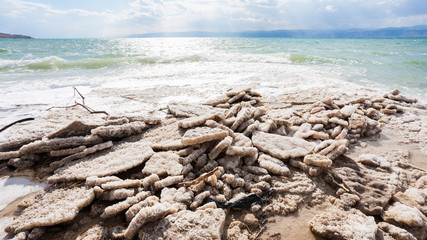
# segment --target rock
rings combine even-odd
[[[375,221],[374,217],[364,215],[363,213],[356,209],[350,209],[349,211],[345,211],[335,207],[334,207],[321,214],[317,215],[310,221],[309,225],[312,232],[318,235],[327,239],[370,239],[374,240],[378,228]]]
[[[209,209],[193,211],[185,210],[170,215],[154,224],[149,224],[143,227],[139,233],[139,239],[143,240],[160,239],[168,240],[183,239],[215,239],[220,240],[221,238],[226,216],[224,210],[218,208],[216,209],[209,208]]]

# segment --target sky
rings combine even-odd
[[[38,38],[113,37],[147,33],[168,32],[202,31],[213,32],[227,32],[290,29],[319,29],[323,30],[361,28],[376,28],[427,25],[427,0],[252,0],[161,0],[157,1],[153,0],[0,0],[0,32],[27,35]]]

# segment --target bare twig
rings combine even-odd
[[[11,123],[0,129],[0,133],[1,132],[14,125],[15,124],[23,122],[28,121],[34,120],[34,118],[30,117],[31,118],[27,118],[21,119]]]
[[[76,95],[76,93],[80,96],[81,100],[81,103],[80,103],[76,101],[75,102],[73,105],[69,105],[64,107],[56,107],[56,106],[48,108],[47,110],[49,110],[55,108],[65,108],[65,109],[73,107],[80,106],[87,110],[89,113],[94,114],[101,114],[110,115],[105,111],[96,111],[85,104],[85,97],[78,91],[76,87],[73,87],[74,91],[73,96],[74,99]]]

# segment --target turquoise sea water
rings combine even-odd
[[[158,81],[178,81],[185,84],[186,81],[195,81],[199,78],[214,80],[240,74],[261,81],[269,81],[263,70],[253,70],[260,67],[271,73],[278,72],[269,76],[279,78],[285,69],[304,66],[303,76],[312,74],[309,69],[323,69],[325,78],[329,72],[339,79],[369,87],[390,89],[397,88],[408,94],[427,100],[427,39],[307,39],[255,38],[173,38],[149,39],[0,39],[0,95],[17,96],[11,93],[22,91],[48,90],[73,86],[85,86],[92,88],[108,86],[110,82],[121,83],[129,87],[136,83],[154,84]],[[7,102],[0,102],[0,108],[5,108]]]

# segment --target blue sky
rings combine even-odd
[[[256,0],[252,1],[246,0],[162,0],[158,1],[152,0],[0,0],[0,32],[23,34],[41,38],[58,37],[107,37],[156,32],[205,31],[220,31],[224,32],[233,31],[291,29],[335,29],[397,27],[419,25],[427,25],[427,0]]]

